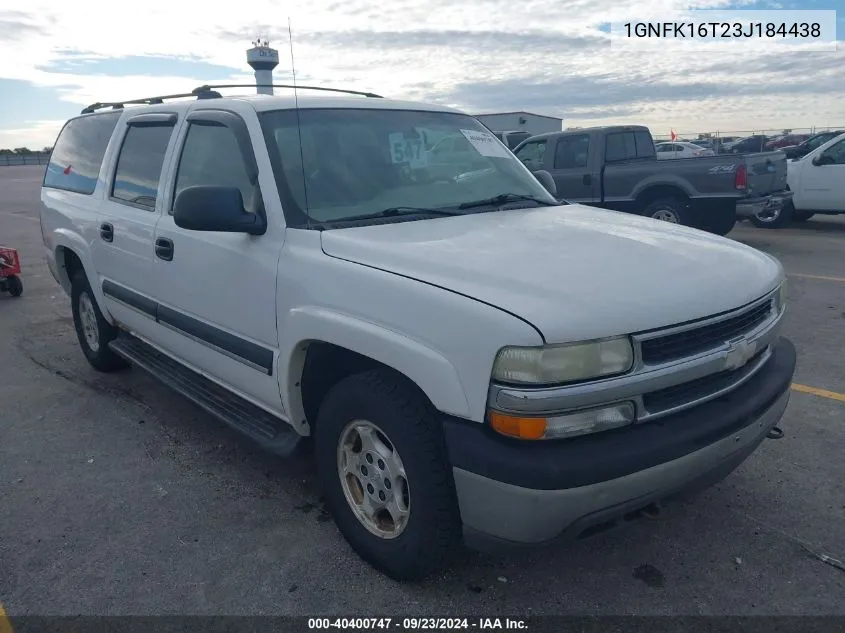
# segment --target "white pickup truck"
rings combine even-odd
[[[103,372],[138,365],[271,451],[284,456],[311,446],[330,512],[342,534],[362,558],[395,579],[418,579],[442,567],[461,541],[473,547],[507,546],[586,536],[654,509],[670,498],[708,486],[729,474],[770,434],[787,407],[796,357],[793,345],[778,334],[785,314],[784,271],[776,259],[743,244],[671,223],[556,201],[549,174],[533,174],[475,118],[452,109],[361,95],[224,97],[207,85],[189,94],[91,106],[65,125],[56,141],[41,191],[41,223],[45,256],[54,277],[70,296],[79,345],[92,367]],[[420,136],[467,138],[475,153],[466,166],[459,160],[429,164]]]
[[[833,138],[802,157],[787,161],[787,184],[792,195],[791,203],[778,208],[766,209],[750,217],[752,223],[761,228],[783,228],[793,222],[804,222],[817,214],[824,215],[832,215],[845,214],[845,133]]]

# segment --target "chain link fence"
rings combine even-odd
[[[845,130],[845,122],[841,125],[835,125],[816,127],[743,130],[725,130],[702,132],[695,132],[680,130],[675,130],[676,140],[681,141],[694,142],[698,140],[717,139],[726,142],[757,135],[763,135],[769,137],[773,137],[787,134],[804,135],[812,135],[828,131]],[[664,133],[652,129],[652,136],[657,141],[671,141],[671,130]]]
[[[44,152],[34,152],[27,154],[0,154],[0,167],[5,166],[36,165],[47,165],[51,154]]]

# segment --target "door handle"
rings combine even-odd
[[[114,231],[112,223],[103,222],[99,228],[99,232],[101,239],[107,242],[112,242],[114,237]]]
[[[582,178],[582,183],[585,185],[591,185],[592,181],[592,179],[591,174],[584,174]]]
[[[155,252],[157,257],[166,261],[171,261],[173,257],[174,248],[172,240],[165,238],[157,238],[155,242]]]

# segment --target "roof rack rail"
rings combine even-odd
[[[216,85],[203,85],[195,90],[209,90],[231,88],[257,88],[262,87],[285,88],[300,90],[312,90],[341,93],[364,96],[370,98],[383,98],[382,96],[371,92],[366,92],[334,88],[321,87],[304,85],[282,84],[224,84]]]
[[[160,104],[167,100],[179,98],[195,97],[199,99],[210,99],[223,97],[216,89],[235,88],[257,88],[262,87],[285,88],[300,90],[313,90],[358,95],[370,98],[383,98],[382,96],[371,92],[366,92],[333,88],[282,84],[224,84],[220,85],[203,85],[196,88],[189,93],[182,93],[115,102],[98,102],[85,107],[80,114],[89,114],[105,108],[118,109],[123,109],[125,105],[147,105]]]
[[[159,96],[116,102],[98,102],[85,107],[80,114],[89,114],[105,108],[118,109],[122,109],[126,105],[148,105],[161,104],[166,100],[179,98],[194,97],[201,99],[221,98],[221,94],[202,86],[189,93],[183,93]]]

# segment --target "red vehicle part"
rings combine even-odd
[[[14,249],[0,246],[0,278],[18,275],[21,273],[20,261],[16,250]]]
[[[0,247],[0,292],[7,292],[14,297],[20,297],[23,291],[23,284],[18,276],[21,271],[20,262],[17,251],[14,249],[4,247]]]

